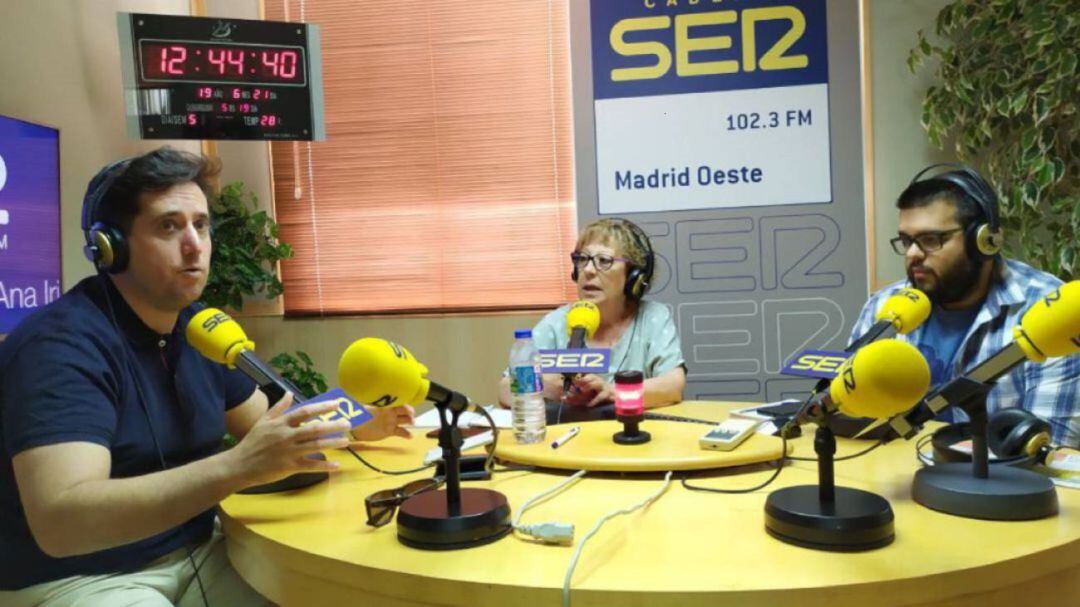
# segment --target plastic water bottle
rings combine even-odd
[[[539,352],[532,338],[532,330],[525,329],[515,331],[515,341],[511,348],[509,362],[511,385],[511,408],[515,440],[521,444],[535,443],[544,440],[546,433],[546,420]]]

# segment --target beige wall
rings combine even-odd
[[[187,14],[188,0],[2,0],[0,14],[0,113],[60,129],[60,167],[61,173],[62,273],[65,290],[93,272],[82,254],[83,237],[80,228],[81,203],[87,182],[103,166],[118,159],[158,147],[161,143],[129,139],[125,131],[116,19],[116,11]],[[173,142],[178,147],[198,151],[198,142]]]
[[[914,74],[909,72],[906,63],[909,49],[915,45],[917,30],[932,31],[937,13],[949,0],[867,0],[869,15],[869,37],[872,91],[874,174],[874,236],[876,264],[871,273],[871,290],[904,277],[902,258],[893,253],[888,242],[897,233],[898,215],[894,205],[897,197],[918,170],[932,163],[950,160],[947,154],[931,146],[920,124],[922,98],[931,78],[931,71],[926,65]]]
[[[78,226],[82,195],[88,178],[108,161],[159,145],[130,139],[125,134],[115,19],[116,10],[188,14],[190,0],[3,0],[3,18],[0,22],[0,113],[57,127],[61,130],[61,156],[64,284],[66,289],[92,271],[81,255],[82,236]],[[365,336],[378,336],[403,343],[430,368],[432,378],[484,402],[496,398],[495,384],[506,359],[514,328],[533,326],[539,314],[401,318],[345,318],[286,320],[272,316],[248,317],[242,321],[263,356],[299,349],[307,351],[333,384],[338,356],[352,340]],[[909,74],[904,63],[918,28],[931,28],[934,17],[947,0],[868,0],[872,82],[876,266],[870,274],[875,286],[902,277],[901,260],[889,251],[887,241],[896,231],[895,197],[918,168],[945,156],[929,147],[919,123],[921,97],[930,73]],[[217,147],[225,163],[224,180],[243,180],[267,205],[270,201],[269,163],[265,144],[226,141]],[[259,0],[206,0],[208,16],[257,18]],[[195,142],[172,143],[186,149],[199,149]]]

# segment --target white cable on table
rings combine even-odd
[[[672,472],[668,471],[665,476],[663,485],[655,492],[634,506],[611,512],[602,517],[582,539],[575,550],[568,567],[563,586],[563,607],[570,607],[570,584],[573,573],[581,553],[586,543],[599,529],[604,523],[620,514],[628,514],[649,504],[654,501],[667,490],[670,485]]]

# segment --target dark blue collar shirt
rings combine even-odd
[[[10,590],[71,576],[134,571],[175,549],[209,538],[215,513],[211,509],[176,527],[137,542],[89,554],[55,559],[42,552],[31,535],[13,473],[12,457],[31,448],[68,442],[88,442],[101,445],[111,452],[111,478],[133,477],[161,471],[163,465],[173,468],[218,453],[225,430],[224,412],[250,398],[256,386],[246,377],[202,357],[185,341],[184,330],[196,307],[183,309],[172,332],[162,336],[142,323],[108,278],[96,276],[84,279],[62,297],[25,319],[0,345],[0,589]]]

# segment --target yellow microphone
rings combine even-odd
[[[852,417],[886,418],[911,408],[924,396],[930,385],[930,370],[925,358],[913,345],[893,339],[875,341],[861,348],[841,366],[836,377],[830,383],[827,390],[814,395],[797,416],[796,420],[819,419],[826,413],[839,412]]]
[[[599,309],[594,303],[582,300],[572,304],[567,314],[567,334],[570,339],[568,348],[584,348],[586,339],[594,335],[601,321]]]
[[[598,307],[592,302],[581,300],[572,304],[567,314],[567,331],[569,338],[568,349],[583,349],[586,345],[586,340],[594,335],[600,323],[600,313]],[[564,373],[564,393],[569,391],[575,374],[571,373]]]
[[[463,408],[469,404],[467,398],[432,381],[427,378],[428,369],[422,364],[404,347],[392,342],[377,338],[367,337],[355,341],[346,349],[339,360],[338,371],[339,385],[349,396],[362,403],[377,407],[415,405],[427,400]]]
[[[1073,281],[1063,285],[1058,289],[1046,295],[1025,312],[1018,327],[1014,328],[1014,340],[1028,359],[1037,362],[1043,362],[1048,357],[1066,356],[1080,351],[1080,281]]]
[[[271,404],[276,403],[288,392],[292,392],[297,402],[302,402],[302,395],[254,353],[255,344],[247,336],[238,323],[227,314],[217,308],[205,308],[194,315],[189,322],[185,331],[186,338],[189,344],[205,357],[230,368],[238,368],[255,382],[267,397]]]
[[[967,371],[963,377],[982,383],[992,383],[1025,361],[1042,362],[1049,357],[1065,356],[1080,352],[1080,281],[1071,281],[1042,297],[1026,311],[1013,331],[1014,341]],[[915,410],[888,420],[896,434],[905,438],[911,438],[925,422],[931,420],[943,409],[951,404],[943,393],[939,392],[928,397]]]
[[[906,334],[918,327],[928,318],[931,312],[931,304],[929,299],[921,290],[913,288],[904,288],[888,298],[876,317],[876,321],[888,321],[899,334]]]
[[[931,312],[931,304],[928,297],[920,290],[913,288],[903,288],[888,298],[875,316],[875,322],[870,329],[851,344],[845,351],[854,351],[880,338],[889,336],[885,335],[886,331],[891,331],[895,334],[907,334],[922,324],[929,316]]]

